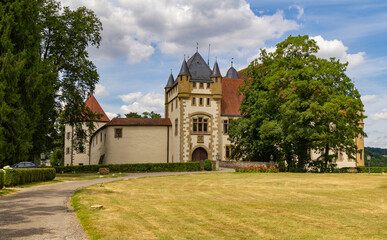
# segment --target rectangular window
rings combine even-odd
[[[70,148],[68,146],[66,149],[66,154],[70,154]]]
[[[207,133],[208,131],[208,119],[206,119],[202,117],[198,117],[193,119],[193,132],[196,133]]]
[[[177,136],[178,132],[178,119],[175,119],[175,136]]]
[[[177,110],[178,107],[178,103],[177,98],[175,103],[176,105],[175,106]]]
[[[194,96],[192,99],[192,105],[196,105]]]
[[[207,88],[210,88],[210,83],[207,83]]]
[[[230,158],[231,154],[231,150],[230,146],[226,146],[226,157],[227,159]]]
[[[115,128],[115,138],[121,138],[122,136],[122,128]]]
[[[224,134],[227,134],[228,133],[228,129],[229,121],[228,120],[224,120],[223,129]]]
[[[173,110],[173,101],[171,104],[171,113]]]
[[[102,131],[100,134],[100,140],[102,144],[102,139],[103,141],[102,136]]]
[[[359,137],[359,139],[362,139],[362,134],[360,132]]]
[[[218,82],[218,78],[216,76],[215,81],[216,82]]]
[[[210,98],[207,98],[207,104],[209,107],[210,103]]]
[[[71,136],[71,132],[67,132],[67,139],[69,140]]]
[[[193,82],[193,86],[195,89],[196,85],[196,82]]]
[[[363,159],[363,155],[362,157],[363,153],[362,155],[363,151],[364,150],[360,150],[360,154],[359,152],[360,156],[361,157],[359,157],[361,161]]]
[[[199,101],[199,105],[202,106],[203,104],[203,98],[200,98]]]
[[[83,163],[79,163],[79,166],[85,165]]]
[[[203,88],[203,83],[200,83],[199,87],[200,85],[200,88]]]

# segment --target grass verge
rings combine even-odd
[[[77,191],[71,200],[84,228],[92,239],[175,239],[352,239],[387,239],[387,222],[385,218],[387,214],[387,177],[380,174],[371,175],[363,174],[305,174],[289,173],[267,174],[248,173],[244,174],[228,173],[224,174],[211,174],[189,175],[136,179],[105,184],[101,187],[97,185]],[[100,204],[105,207],[101,210],[90,209],[90,206]]]

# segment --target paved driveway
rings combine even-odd
[[[189,174],[206,173],[210,172],[165,172],[161,173],[132,173],[128,176],[116,178],[106,178],[90,180],[61,182],[60,183],[36,186],[22,189],[16,193],[0,197],[0,239],[48,239],[52,240],[57,239],[88,239],[70,205],[69,201],[75,190],[98,183],[114,181],[124,179],[131,179],[143,177]],[[226,172],[233,171],[233,169],[224,169],[220,172]]]

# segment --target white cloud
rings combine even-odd
[[[371,115],[371,117],[374,121],[375,120],[387,119],[387,108],[383,108],[382,111]]]
[[[361,95],[361,99],[363,103],[364,104],[369,103],[373,103],[377,102],[380,98],[380,96],[376,95],[363,95],[362,97]]]
[[[304,8],[301,8],[303,7],[296,5],[292,5],[294,6],[290,6],[289,9],[290,9],[294,8],[298,10],[297,19],[299,19],[303,16],[304,12]]]
[[[148,93],[144,95],[142,92],[138,92],[134,93],[130,93],[125,95],[120,96],[123,102],[127,103],[127,105],[122,105],[120,109],[122,113],[136,112],[140,114],[144,112],[149,112],[153,111],[162,114],[164,111],[164,103],[165,99],[164,95],[156,93]]]
[[[105,112],[109,119],[111,120],[116,117],[117,117],[117,114],[109,112]]]
[[[281,37],[285,32],[297,29],[299,25],[294,21],[285,19],[283,11],[278,11],[272,15],[256,16],[250,8],[249,4],[244,0],[204,1],[178,0],[119,0],[115,1],[101,0],[82,0],[78,1],[62,0],[63,5],[68,5],[72,8],[84,5],[94,11],[103,23],[102,43],[97,55],[109,58],[127,57],[129,63],[139,62],[151,56],[157,49],[164,53],[173,54],[183,54],[194,50],[196,41],[206,48],[210,42],[212,47],[211,52],[215,54],[231,53],[236,57],[246,56],[260,47],[264,47],[264,42],[269,39]],[[302,11],[298,10],[301,15]]]
[[[320,36],[311,37],[311,39],[314,39],[317,43],[317,44],[320,48],[317,54],[315,54],[319,57],[328,59],[332,57],[339,59],[343,62],[349,62],[348,68],[352,68],[359,65],[364,63],[365,62],[364,55],[365,57],[365,52],[359,52],[355,54],[351,54],[347,53],[348,47],[345,46],[342,41],[338,40],[325,40],[322,36],[318,35]]]
[[[102,85],[100,84],[96,84],[95,89],[95,97],[100,98],[105,97],[109,95],[109,93],[106,88]]]

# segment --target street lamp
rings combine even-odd
[[[368,173],[370,176],[370,165],[371,157],[369,154],[367,157],[369,170]]]

